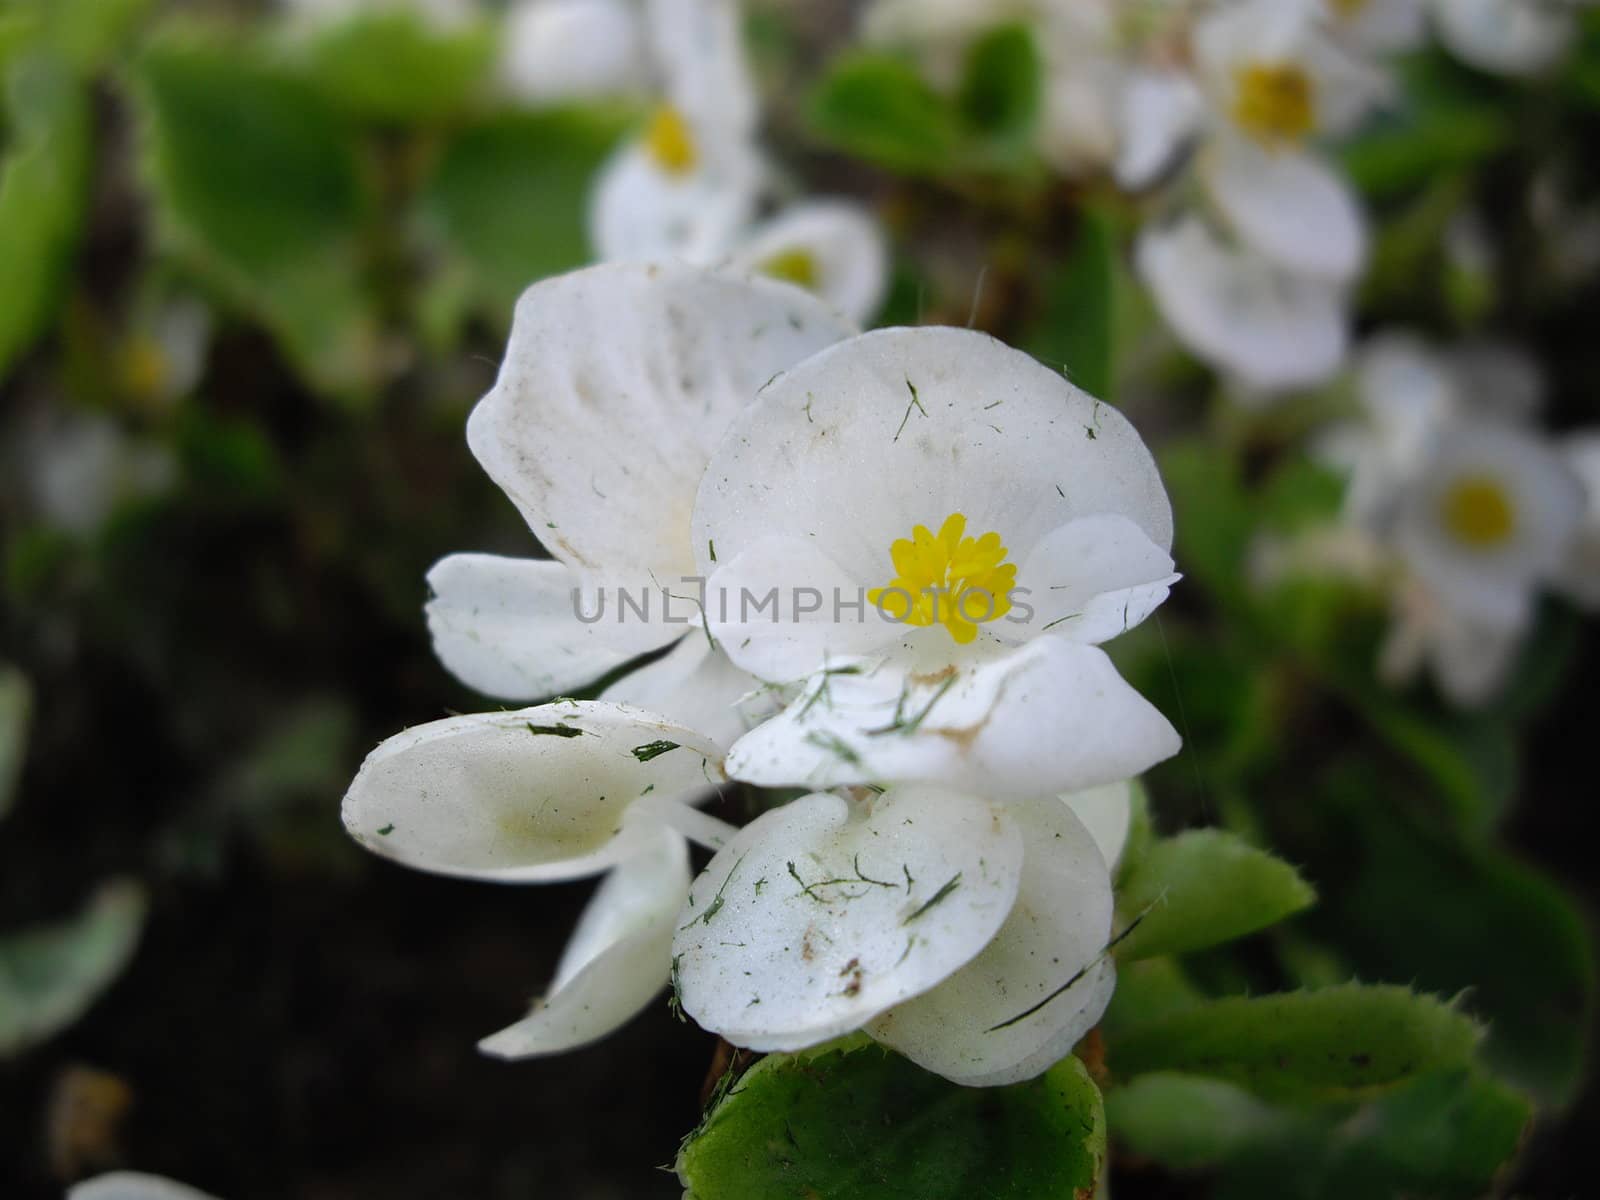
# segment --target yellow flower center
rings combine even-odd
[[[819,271],[815,256],[806,248],[796,247],[779,252],[761,263],[760,270],[767,275],[809,289],[814,289],[818,282]]]
[[[990,531],[976,538],[965,537],[966,516],[954,512],[944,522],[936,535],[923,525],[915,526],[911,538],[894,541],[889,551],[896,575],[886,587],[870,590],[867,598],[889,618],[918,626],[943,625],[957,643],[968,644],[976,637],[977,625],[1003,616],[1012,607],[1010,594],[1015,585],[1016,565],[1005,562],[1008,552],[998,533]]]
[[[646,150],[658,166],[668,174],[681,175],[693,170],[698,160],[698,152],[688,123],[674,107],[664,105],[656,109],[652,116],[644,138]]]
[[[1313,129],[1315,115],[1313,85],[1307,73],[1298,65],[1291,63],[1252,63],[1239,68],[1236,76],[1237,92],[1234,109],[1234,118],[1240,127],[1261,141],[1277,143],[1299,140]]]
[[[1455,539],[1473,549],[1486,550],[1499,546],[1511,537],[1516,525],[1515,509],[1511,498],[1497,480],[1489,476],[1473,475],[1457,479],[1442,496],[1441,515],[1445,528]]]
[[[1370,0],[1331,0],[1332,6],[1338,15],[1346,19],[1353,19],[1369,6]]]

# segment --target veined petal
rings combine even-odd
[[[694,884],[673,947],[683,1007],[699,1024],[736,1044],[759,1050],[791,1050],[810,1046],[859,1028],[879,1013],[936,985],[981,951],[1005,920],[1015,899],[1023,866],[1023,844],[1006,807],[934,786],[907,786],[855,803],[831,794],[813,794],[762,815],[721,851]]]
[[[1312,386],[1332,376],[1343,362],[1348,342],[1348,319],[1342,290],[1326,281],[1284,272],[1261,258],[1223,245],[1198,218],[1190,217],[1167,229],[1146,229],[1136,248],[1136,265],[1162,314],[1182,342],[1199,357],[1252,388],[1270,392]]]
[[[1181,741],[1166,719],[1124,681],[1101,650],[1047,634],[1015,649],[981,637],[941,671],[925,672],[913,653],[902,649],[864,673],[819,675],[785,711],[737,741],[726,759],[729,776],[765,786],[834,786],[932,779],[953,787],[998,798],[1054,795],[1127,779],[1177,752]],[[948,639],[937,649],[948,664]],[[921,636],[943,637],[936,627]]]
[[[1066,1055],[1101,1017],[1114,989],[1115,971],[1104,953],[1110,936],[1113,907],[1111,880],[1095,839],[1066,806],[1049,797],[1013,803],[1007,811],[1021,830],[1025,849],[1019,894],[1004,924],[978,956],[935,988],[882,1014],[867,1028],[872,1037],[951,1081],[974,1086],[997,1086],[1033,1077]]]
[[[641,852],[661,827],[651,819],[629,820],[629,807],[642,795],[684,796],[719,784],[718,749],[698,733],[641,710],[601,701],[563,701],[517,711],[453,717],[418,726],[386,740],[367,757],[344,799],[341,813],[348,833],[369,850],[409,866],[438,873],[509,882],[536,882],[588,876]]]
[[[1018,573],[1018,583],[1034,611],[1024,630],[1049,631],[1074,641],[1093,643],[1107,641],[1139,623],[1164,601],[1172,584],[1178,580],[1169,551],[1151,540],[1136,523],[1115,513],[1078,517],[1042,538]],[[996,635],[1013,641],[1015,627],[1003,621],[996,629]]]
[[[1122,513],[1160,544],[1171,539],[1171,508],[1150,453],[1126,418],[1030,357],[984,334],[953,328],[923,327],[876,330],[821,351],[773,381],[735,422],[708,467],[695,508],[695,548],[704,566],[713,541],[720,561],[731,561],[761,538],[783,536],[810,541],[852,579],[882,586],[892,579],[891,546],[921,524],[935,530],[952,514],[964,514],[971,533],[996,532],[1015,557],[1025,557],[1040,537],[1076,516],[1097,512]]]
[[[574,690],[682,634],[681,626],[618,620],[615,592],[607,593],[603,612],[599,590],[587,583],[584,575],[557,561],[512,558],[480,554],[456,554],[441,560],[429,571],[428,582],[433,594],[425,609],[436,654],[453,675],[480,692],[503,699],[534,700]]]
[[[1286,270],[1342,284],[1354,278],[1364,266],[1367,243],[1365,218],[1350,186],[1330,166],[1308,153],[1291,148],[1267,149],[1241,136],[1221,135],[1211,141],[1202,159],[1202,178],[1227,223],[1241,240]]]
[[[572,567],[604,573],[653,573],[666,586],[693,570],[695,559],[688,542],[689,516],[705,463],[733,417],[773,375],[850,332],[848,326],[817,299],[787,285],[680,266],[617,263],[600,265],[533,285],[520,299],[507,353],[494,389],[475,407],[468,424],[468,443],[490,476],[503,488],[553,555]]]
[[[1132,780],[1125,780],[1066,794],[1060,798],[1088,830],[1094,839],[1110,871],[1114,874],[1120,862],[1130,832],[1132,820]]]
[[[619,678],[601,695],[603,700],[631,704],[698,731],[722,750],[732,745],[740,736],[780,709],[775,694],[762,689],[760,682],[734,664],[707,640],[703,628],[695,628],[664,656]]]
[[[479,1050],[496,1057],[516,1059],[565,1052],[601,1038],[636,1016],[668,983],[672,939],[679,912],[689,895],[690,875],[686,842],[676,833],[664,830],[638,855],[618,864],[606,877],[584,911],[567,946],[549,990],[522,1020],[480,1041]]]
[[[887,288],[889,272],[888,249],[880,224],[866,209],[852,202],[833,198],[792,204],[749,232],[732,255],[733,265],[746,271],[771,275],[805,287],[853,321],[865,322],[879,310]]]

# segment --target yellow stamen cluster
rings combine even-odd
[[[1237,89],[1233,116],[1241,128],[1262,142],[1273,144],[1297,141],[1311,132],[1315,123],[1314,89],[1311,79],[1303,68],[1293,63],[1252,63],[1239,68],[1236,75]]]
[[[1514,503],[1499,481],[1489,476],[1469,475],[1456,480],[1446,491],[1441,500],[1441,518],[1446,531],[1459,542],[1474,550],[1492,550],[1508,540],[1515,530],[1516,516]]]
[[[990,531],[976,538],[965,537],[966,516],[954,512],[944,522],[936,535],[923,525],[914,526],[912,538],[896,540],[889,549],[896,575],[887,587],[870,590],[867,598],[889,618],[918,626],[943,625],[957,643],[968,644],[977,636],[977,625],[1003,616],[1012,608],[1010,594],[1015,585],[1017,566],[1006,562],[1008,552],[998,533]]]
[[[795,247],[779,252],[761,263],[760,270],[767,275],[783,281],[792,283],[807,289],[814,289],[818,283],[819,271],[815,256],[808,250],[802,247]]]
[[[683,175],[693,170],[698,160],[698,153],[692,133],[686,120],[674,107],[664,105],[658,108],[652,116],[644,138],[644,144],[651,157],[662,170],[673,175]]]

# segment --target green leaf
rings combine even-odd
[[[485,25],[443,28],[412,11],[366,11],[322,28],[307,49],[311,76],[336,104],[359,119],[387,123],[435,121],[459,111],[490,74],[495,45],[491,30]]]
[[[326,97],[303,78],[266,61],[249,45],[172,38],[154,47],[139,63],[139,91],[148,135],[149,173],[159,217],[167,234],[192,263],[265,324],[316,387],[345,396],[363,396],[377,380],[378,344],[374,303],[363,284],[363,232],[372,207],[353,129]]]
[[[27,679],[20,671],[8,666],[0,666],[0,817],[4,816],[12,805],[25,758],[32,707],[32,691]]]
[[[895,56],[878,53],[857,53],[844,56],[832,65],[811,96],[807,111],[812,131],[835,148],[887,168],[911,174],[937,174],[948,171],[962,141],[961,119],[951,102],[930,87],[913,65]]]
[[[1095,1188],[1105,1156],[1104,1116],[1099,1093],[1080,1060],[1069,1057],[1039,1079],[1003,1088],[979,1089],[957,1086],[869,1043],[809,1055],[773,1055],[760,1061],[733,1087],[681,1150],[676,1168],[688,1189],[685,1200],[810,1200],[817,1197],[847,1197],[856,1200],[953,1200],[1090,1196]]]
[[[1255,514],[1230,456],[1205,439],[1192,439],[1169,444],[1158,461],[1176,513],[1174,551],[1178,569],[1197,580],[1222,601],[1242,606],[1249,605],[1248,583],[1243,564],[1256,531]]]
[[[121,972],[133,953],[144,918],[146,903],[141,887],[125,880],[104,886],[80,914],[66,921],[0,937],[0,1056],[8,1056],[51,1036],[76,1021],[100,993]]]
[[[0,378],[4,375],[51,321],[64,289],[69,268],[82,233],[92,145],[89,107],[84,92],[63,63],[46,54],[26,53],[11,64],[6,76],[6,120],[10,134],[0,166]]]
[[[1126,1032],[1108,1048],[1108,1063],[1119,1076],[1128,1077],[1151,1071],[1175,1071],[1231,1081],[1267,1098],[1291,1100],[1356,1098],[1434,1069],[1465,1064],[1480,1039],[1480,1028],[1454,1006],[1401,987],[1350,984],[1328,989],[1216,1000]]]
[[[151,0],[9,0],[13,11],[6,15],[27,21],[32,30],[52,51],[66,59],[78,72],[87,74],[98,70],[111,61],[128,42],[134,25],[151,6]]]
[[[1107,1123],[1113,1136],[1134,1153],[1178,1170],[1212,1167],[1259,1143],[1297,1128],[1302,1122],[1235,1085],[1206,1077],[1154,1071],[1106,1094]]]
[[[958,110],[970,128],[988,138],[1013,147],[1028,147],[1039,109],[1042,86],[1042,67],[1032,32],[1024,25],[1005,25],[989,31],[972,44],[967,54],[957,101]]]
[[[589,109],[553,110],[503,114],[463,129],[445,149],[421,202],[426,228],[464,263],[471,273],[471,288],[506,322],[517,295],[533,281],[580,266],[589,260],[586,219],[592,177],[627,127],[630,113]]]
[[[1065,260],[1047,267],[1042,280],[1042,305],[1034,325],[1019,340],[1032,355],[1052,366],[1060,367],[1072,382],[1096,398],[1112,400],[1115,380],[1115,351],[1114,318],[1119,280],[1119,247],[1113,223],[1105,214],[1086,209],[1081,215],[1072,249]]]
[[[1125,918],[1139,920],[1117,947],[1117,958],[1127,960],[1190,952],[1214,946],[1267,927],[1312,904],[1316,895],[1290,865],[1222,830],[1192,830],[1173,838],[1154,841],[1121,885],[1118,904]]]

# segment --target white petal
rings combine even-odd
[[[482,693],[503,699],[534,700],[577,689],[681,634],[681,629],[657,623],[617,620],[612,609],[597,613],[597,594],[581,574],[561,562],[460,553],[441,560],[429,571],[428,582],[433,594],[425,609],[436,655],[455,676]]]
[[[936,529],[950,513],[965,513],[970,536],[997,531],[1015,559],[1025,557],[1040,537],[1076,516],[1102,512],[1123,513],[1160,544],[1170,544],[1171,510],[1153,458],[1127,419],[1033,359],[984,334],[959,329],[928,327],[877,330],[828,348],[776,379],[736,421],[707,469],[695,510],[696,550],[709,567],[708,546],[714,541],[719,561],[730,561],[764,536],[808,539],[852,579],[882,587],[894,576],[889,547],[920,523]]]
[[[66,1193],[67,1200],[215,1200],[208,1194],[167,1178],[140,1172],[118,1171],[97,1176],[71,1186]]]
[[[706,266],[724,257],[754,215],[765,171],[752,150],[737,142],[715,143],[719,131],[692,125],[692,136],[699,161],[689,170],[679,174],[661,168],[643,141],[627,142],[600,170],[590,199],[589,232],[599,258],[611,261],[677,260]]]
[[[1561,6],[1526,0],[1433,0],[1434,15],[1440,39],[1452,54],[1481,69],[1504,74],[1534,74],[1553,64],[1572,43],[1577,33],[1572,14]]]
[[[1129,778],[1177,752],[1181,742],[1166,719],[1121,679],[1102,650],[1046,634],[1017,649],[979,638],[954,665],[930,674],[913,658],[889,659],[869,673],[819,676],[785,712],[743,737],[727,755],[730,776],[765,786],[828,786],[934,779],[952,787],[992,797],[1055,795]],[[936,626],[925,636],[949,639]],[[943,662],[953,657],[939,646]]]
[[[1026,629],[1052,632],[1076,642],[1097,643],[1112,639],[1143,621],[1165,598],[1176,579],[1171,555],[1128,518],[1111,513],[1076,518],[1042,538],[1022,566],[1017,578],[1034,611]],[[998,636],[1012,638],[1004,624],[995,630]]]
[[[763,690],[758,680],[732,664],[725,653],[711,647],[702,629],[696,628],[661,658],[621,677],[601,694],[604,700],[633,704],[695,730],[724,750],[751,728],[778,710],[775,694]]]
[[[1344,359],[1348,337],[1348,322],[1342,290],[1324,281],[1283,272],[1261,258],[1224,246],[1197,218],[1189,218],[1168,229],[1150,229],[1141,235],[1135,252],[1138,270],[1167,322],[1186,346],[1201,358],[1253,388],[1271,391],[1313,386],[1333,376]]]
[[[616,866],[606,877],[585,909],[564,952],[549,991],[523,1019],[479,1042],[480,1051],[500,1058],[521,1058],[565,1052],[596,1040],[617,1029],[638,1014],[668,983],[672,940],[678,913],[688,898],[690,879],[686,842],[676,833],[661,831],[647,851]]]
[[[1063,804],[1051,797],[1013,804],[1008,811],[1021,830],[1025,847],[1020,890],[1005,924],[977,957],[937,987],[884,1013],[867,1028],[870,1035],[921,1065],[957,1083],[979,1086],[1006,1085],[1038,1074],[1063,1057],[1097,1023],[1114,991],[1115,970],[1104,954],[1110,935],[1113,906],[1111,880],[1093,836]]]
[[[1191,77],[1178,71],[1134,68],[1126,74],[1122,85],[1120,111],[1121,144],[1114,174],[1119,185],[1132,191],[1146,187],[1173,163],[1183,143],[1197,131],[1203,115],[1203,100]]]
[[[880,309],[887,288],[889,272],[888,250],[882,229],[876,219],[860,205],[842,200],[814,200],[791,205],[750,232],[733,255],[733,265],[752,272],[763,272],[785,255],[803,254],[815,272],[815,281],[804,284],[853,322],[866,322]]]
[[[743,11],[737,0],[645,0],[645,12],[653,51],[662,72],[667,101],[695,123],[713,123],[741,136],[753,133],[758,117],[758,98],[743,45]]]
[[[644,42],[639,20],[632,6],[624,0],[520,0],[507,11],[502,36],[501,77],[514,96],[536,104],[637,91],[644,68]]]
[[[1600,431],[1585,430],[1565,438],[1560,450],[1568,467],[1585,489],[1585,509],[1560,577],[1561,586],[1580,605],[1589,609],[1600,608]]]
[[[1125,780],[1098,787],[1065,794],[1060,798],[1084,825],[1093,837],[1109,870],[1115,872],[1127,842],[1132,822],[1132,780]]]
[[[783,682],[805,678],[821,667],[843,665],[905,637],[906,625],[892,622],[866,598],[867,584],[852,577],[809,540],[781,535],[758,539],[728,561],[724,556],[707,583],[707,617],[715,638],[743,668],[762,679]]]
[[[629,707],[597,701],[564,701],[518,711],[454,717],[417,726],[385,741],[367,757],[345,797],[342,814],[347,831],[368,850],[410,866],[438,873],[510,882],[529,882],[575,878],[598,872],[641,851],[660,827],[652,820],[627,820],[631,803],[648,792],[677,798],[720,783],[716,747],[693,731]],[[659,753],[661,743],[677,746]]]
[[[652,572],[667,586],[693,570],[695,559],[688,542],[689,515],[704,466],[731,419],[773,375],[849,332],[849,328],[817,299],[787,285],[672,265],[606,264],[535,284],[520,298],[506,357],[493,390],[475,407],[468,424],[468,441],[475,455],[555,556],[573,567],[619,573],[631,568]]]
[[[1443,437],[1423,476],[1407,491],[1394,533],[1394,542],[1409,564],[1449,608],[1473,624],[1518,629],[1530,621],[1534,589],[1558,574],[1585,505],[1583,488],[1566,467],[1552,445],[1513,428],[1484,425],[1462,425]],[[1475,547],[1461,542],[1450,531],[1444,519],[1448,491],[1464,479],[1487,479],[1499,485],[1510,507],[1512,528],[1503,544]]]
[[[1239,136],[1219,136],[1210,143],[1202,160],[1202,177],[1221,213],[1239,239],[1283,269],[1343,284],[1355,277],[1363,267],[1367,246],[1365,219],[1351,188],[1335,170],[1313,155],[1292,149],[1268,149]]]
[[[1325,6],[1340,36],[1365,53],[1383,55],[1403,52],[1420,48],[1427,37],[1425,6],[1423,0],[1369,0],[1353,7],[1326,0]]]
[[[808,796],[765,814],[740,832],[696,880],[673,947],[683,1007],[700,1025],[743,1047],[793,1051],[859,1028],[874,1016],[934,986],[977,954],[1001,926],[1016,897],[1024,859],[1021,837],[1003,806],[927,785],[897,788],[858,803],[825,793]]]

